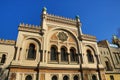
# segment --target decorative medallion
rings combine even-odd
[[[58,36],[59,40],[63,41],[67,41],[68,37],[66,33],[62,32],[59,32]]]

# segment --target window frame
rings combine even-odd
[[[36,59],[36,45],[34,43],[29,43],[29,48],[28,48],[28,55],[27,55],[27,58],[28,60],[35,60]],[[32,51],[31,53],[30,51]],[[31,50],[31,49],[33,49]],[[32,56],[32,57],[31,57]]]
[[[53,61],[58,61],[58,51],[56,50],[58,50],[56,46],[51,46],[50,51],[50,60]],[[52,47],[54,49],[54,53],[52,53]],[[54,56],[53,57],[53,55],[54,55]]]
[[[88,49],[86,52],[87,54],[88,63],[94,63],[95,61],[94,62],[94,57],[91,50]]]
[[[70,48],[70,61],[72,62],[76,62],[77,61],[77,57],[76,50],[75,48]],[[72,52],[71,53],[71,51],[72,51]]]
[[[51,79],[52,80],[58,80],[58,77],[55,75],[53,75]],[[55,78],[55,79],[52,78],[56,77]]]
[[[27,75],[25,78],[25,80],[33,80],[33,77],[31,75]],[[32,79],[29,79],[30,78]]]
[[[63,80],[69,80],[69,77],[66,75],[64,75],[63,78]],[[64,78],[67,77],[67,79]]]
[[[61,61],[64,61],[62,62],[67,61],[68,61],[68,59],[67,48],[65,47],[61,47],[61,51],[60,49],[61,53]]]
[[[2,54],[1,60],[0,63],[3,64],[6,62],[6,54]]]

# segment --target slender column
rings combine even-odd
[[[16,73],[16,80],[19,80],[19,73]]]
[[[59,53],[58,51],[58,63],[62,62],[61,61],[60,51]]]
[[[58,49],[58,63],[62,62],[61,61],[61,56],[60,49]]]
[[[25,77],[23,72],[22,75],[22,80],[25,80]]]
[[[68,64],[70,64],[70,54],[68,52]]]
[[[34,73],[33,76],[33,80],[36,80],[36,73]]]

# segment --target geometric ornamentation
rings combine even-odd
[[[59,40],[63,41],[67,41],[68,37],[66,33],[62,32],[59,32],[57,36],[58,36]]]

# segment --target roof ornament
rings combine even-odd
[[[79,15],[76,15],[76,18],[77,22],[80,22],[80,18]]]
[[[45,7],[43,7],[43,11],[47,11],[47,8]]]
[[[47,8],[45,7],[43,7],[42,12],[43,15],[46,15],[47,13]]]
[[[48,13],[47,12],[47,8],[45,7],[43,7],[42,12],[44,14]]]
[[[113,35],[113,39],[117,39],[119,38],[115,35]]]

